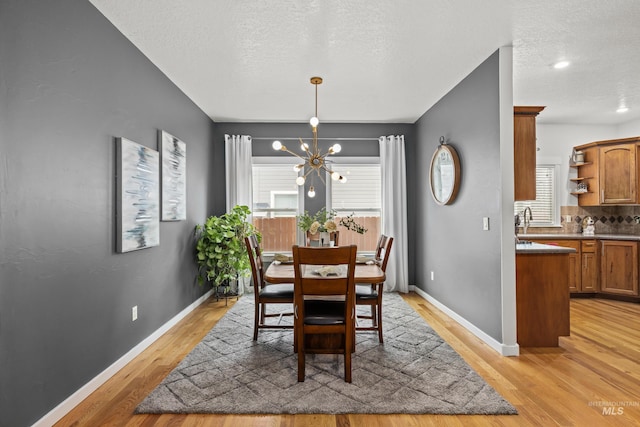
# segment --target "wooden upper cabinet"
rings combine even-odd
[[[587,184],[589,192],[578,195],[578,205],[583,206],[610,205],[640,204],[639,181],[640,177],[637,170],[638,160],[640,149],[640,137],[600,141],[575,147],[576,150],[584,151],[585,157],[585,163],[578,166],[578,180]]]
[[[536,116],[546,107],[540,106],[514,106],[514,200],[518,201],[525,200],[535,200],[536,196]]]
[[[600,184],[600,202],[603,204],[633,204],[637,203],[636,189],[637,185],[636,176],[636,144],[621,144],[616,145],[600,147],[600,162],[599,166]]]

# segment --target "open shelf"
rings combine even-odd
[[[568,165],[572,168],[576,168],[582,166],[594,164],[591,162],[584,162],[582,163],[575,163]]]
[[[579,177],[577,178],[570,178],[570,181],[577,182],[589,179],[591,179],[594,177]]]

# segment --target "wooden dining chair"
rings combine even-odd
[[[371,326],[362,326],[356,325],[356,331],[378,331],[379,343],[383,343],[382,316],[382,299],[384,282],[380,283],[366,284],[356,286],[356,305],[365,305],[370,306],[371,310],[370,315],[358,315],[357,319],[361,319],[370,320]],[[378,241],[374,260],[379,265],[383,272],[385,272],[394,238],[382,234]]]
[[[352,353],[355,349],[355,282],[354,277],[357,246],[353,245],[335,248],[299,247],[297,245],[292,247],[294,262],[294,291],[295,335],[294,344],[298,357],[298,382],[305,380],[305,355],[309,353],[344,354],[344,381],[351,383],[351,361]]]
[[[264,281],[264,269],[262,257],[262,252],[256,235],[245,236],[245,243],[251,264],[254,289],[255,307],[253,340],[256,341],[259,329],[292,329],[294,325],[288,324],[281,324],[282,316],[292,316],[293,301],[294,297],[293,288],[293,283],[275,284],[270,284]],[[291,311],[285,312],[279,312],[267,313],[267,307],[270,304],[291,304]],[[278,317],[278,324],[267,323],[267,318],[272,318]]]

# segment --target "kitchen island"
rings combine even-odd
[[[517,321],[517,342],[522,347],[558,347],[560,336],[569,336],[570,332],[569,293],[567,282],[569,267],[569,256],[575,249],[529,242],[516,243],[516,299]]]

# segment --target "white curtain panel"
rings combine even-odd
[[[228,213],[235,205],[245,205],[252,209],[252,160],[251,137],[247,135],[227,135],[225,137],[225,164],[226,186],[226,209]],[[238,287],[238,292],[241,294],[250,287],[250,279],[246,278],[241,278]]]
[[[408,251],[406,171],[404,136],[383,136],[379,137],[382,190],[382,233],[394,238],[386,273],[385,291],[396,291],[405,293],[409,291],[408,266]]]
[[[226,184],[226,209],[228,213],[235,205],[245,205],[252,209],[252,162],[251,137],[247,135],[225,135],[225,162]]]

